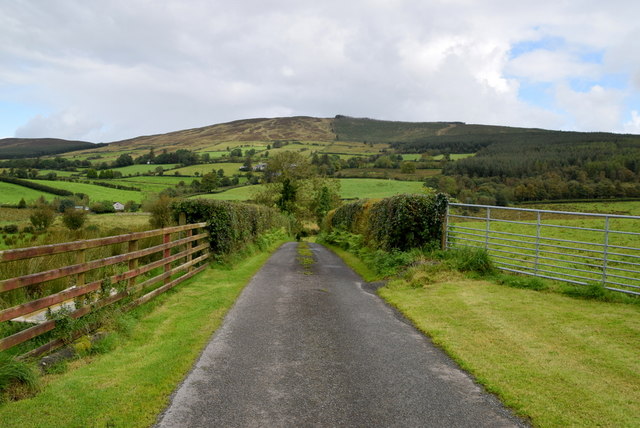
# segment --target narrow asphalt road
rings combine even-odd
[[[363,286],[362,280],[335,255],[320,245],[310,244],[316,261],[310,274],[297,262],[297,243],[287,243],[277,251],[247,286],[187,378],[173,395],[171,404],[161,416],[157,427],[331,427],[335,426],[364,427],[498,427],[523,425],[430,342]]]

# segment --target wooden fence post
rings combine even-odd
[[[130,253],[134,252],[138,250],[138,240],[131,240],[133,241],[129,241],[128,248],[128,252]],[[139,262],[138,257],[134,259],[130,260],[128,266],[129,270],[137,269],[139,264]],[[136,276],[134,276],[129,279],[128,286],[130,288],[134,286],[136,281]]]

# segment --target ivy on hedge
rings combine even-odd
[[[404,251],[410,249],[439,244],[442,237],[444,220],[448,203],[446,195],[439,193],[431,195],[413,195],[403,194],[383,199],[379,201],[361,200],[345,205],[328,214],[325,226],[330,230],[335,229],[344,230],[364,236],[368,246],[381,248],[388,251],[395,249]]]
[[[254,242],[262,233],[276,228],[289,226],[289,219],[276,210],[268,207],[243,203],[200,199],[194,199],[175,202],[171,207],[176,221],[181,213],[185,213],[187,223],[206,222],[210,237],[210,246],[213,254],[230,254],[240,249],[249,243]]]

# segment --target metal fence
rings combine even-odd
[[[450,203],[447,214],[445,241],[446,248],[477,247],[486,249],[495,264],[502,270],[552,279],[583,285],[598,283],[611,290],[640,296],[640,216],[526,209]]]

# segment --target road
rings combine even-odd
[[[378,298],[340,258],[320,245],[310,244],[315,261],[310,274],[297,261],[297,243],[287,243],[276,252],[249,283],[217,332],[212,338],[191,372],[172,397],[171,404],[160,417],[157,427],[340,427],[482,427],[502,427],[525,426],[492,396],[488,394],[442,352]]]

